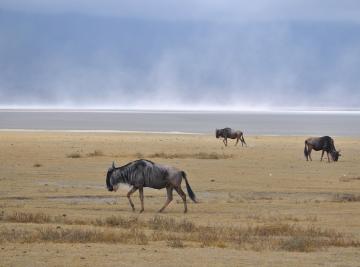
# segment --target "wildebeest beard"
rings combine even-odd
[[[113,191],[114,190],[112,184],[110,182],[110,178],[113,171],[113,169],[109,169],[107,173],[106,182],[107,187],[109,191]]]

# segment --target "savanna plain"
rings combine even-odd
[[[342,156],[338,162],[320,161],[320,152],[312,151],[313,162],[306,162],[303,153],[305,137],[255,136],[245,136],[248,147],[234,146],[234,140],[230,140],[228,148],[212,135],[122,133],[19,132],[4,132],[0,133],[0,266],[277,266],[360,266],[360,137],[335,137],[336,148],[341,149]],[[139,215],[140,205],[138,192],[132,196],[136,209],[133,213],[126,197],[128,186],[121,186],[116,193],[107,191],[105,185],[106,172],[114,160],[117,167],[140,158],[174,166],[186,172],[191,186],[199,202],[194,204],[188,197],[188,213],[184,214],[181,198],[174,192],[174,200],[163,213],[157,213],[166,199],[166,190],[145,189],[145,211]],[[184,181],[182,187],[186,191]]]

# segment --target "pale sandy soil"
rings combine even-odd
[[[282,224],[331,230],[355,241],[360,241],[360,138],[337,137],[335,141],[336,147],[342,150],[342,158],[336,163],[320,162],[320,152],[313,152],[313,162],[306,162],[303,155],[304,137],[279,137],[245,136],[248,147],[234,147],[233,139],[227,148],[213,136],[198,135],[123,134],[97,133],[56,133],[0,132],[0,219],[0,230],[7,231],[29,230],[41,227],[52,227],[112,230],[122,230],[115,227],[97,227],[83,222],[120,215],[126,218],[135,217],[145,222],[155,217],[165,200],[166,190],[145,189],[145,210],[144,214],[133,213],[125,196],[128,189],[124,185],[116,194],[105,190],[105,174],[114,159],[117,166],[139,158],[148,158],[156,162],[173,165],[186,172],[190,183],[199,200],[197,204],[189,202],[189,213],[183,214],[183,206],[178,195],[161,216],[179,221],[185,219],[198,226],[229,227],[250,227]],[[44,241],[23,242],[24,240],[0,242],[0,266],[147,266],[151,265],[158,266],[360,266],[360,246],[338,246],[322,247],[309,252],[289,251],[268,245],[240,246],[230,243],[204,246],[201,242],[183,240],[184,248],[173,248],[167,242],[151,240],[151,231],[144,226],[143,232],[150,238],[146,244],[98,242],[75,243]],[[64,225],[60,222],[38,223],[18,223],[3,218],[16,212],[22,212],[31,214],[43,213],[52,217],[63,216],[73,221],[84,220],[80,225]],[[201,159],[202,155],[216,155],[220,159]],[[174,158],[154,157],[154,153],[164,153]],[[138,194],[134,193],[133,199],[139,211]],[[100,151],[104,155],[90,156],[95,150]],[[81,158],[71,158],[67,155],[79,153]]]

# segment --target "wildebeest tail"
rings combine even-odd
[[[187,191],[189,196],[192,200],[193,201],[196,203],[197,202],[196,197],[190,186],[190,184],[188,182],[186,174],[183,170],[182,172],[181,172],[186,184]]]
[[[304,154],[306,158],[310,155],[309,154],[307,148],[307,141],[305,141]]]

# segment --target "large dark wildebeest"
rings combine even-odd
[[[247,146],[243,136],[243,132],[238,130],[234,130],[228,127],[221,129],[216,129],[216,138],[222,137],[224,143],[226,147],[227,145],[227,138],[233,139],[237,139],[236,140],[235,147],[238,143],[240,139],[242,146],[245,144]]]
[[[341,157],[340,151],[336,151],[334,144],[334,142],[332,138],[328,136],[324,136],[322,137],[314,137],[306,139],[305,142],[304,154],[306,158],[307,162],[309,157],[312,162],[311,154],[312,148],[316,151],[322,150],[321,161],[322,161],[324,153],[324,152],[328,152],[327,153],[328,162],[330,162],[329,153],[334,161],[338,161],[339,157],[340,155]]]
[[[166,188],[167,192],[167,199],[163,207],[158,212],[162,212],[173,199],[173,189],[175,189],[182,199],[184,204],[184,213],[188,212],[187,211],[186,196],[181,187],[182,178],[184,178],[189,197],[196,203],[196,197],[188,182],[185,172],[170,166],[161,165],[145,159],[141,159],[129,163],[120,167],[115,167],[114,162],[107,172],[106,181],[107,189],[110,191],[117,191],[120,183],[127,184],[133,186],[127,194],[127,197],[134,212],[136,210],[130,197],[135,191],[139,190],[140,195],[141,207],[140,213],[144,211],[144,199],[143,188],[148,187],[158,189]]]

